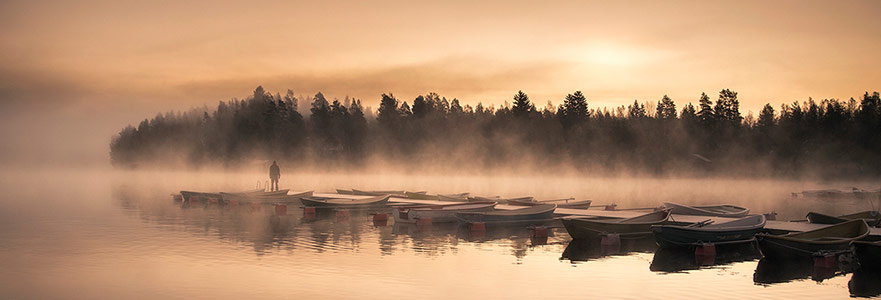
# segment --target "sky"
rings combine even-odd
[[[558,106],[565,95],[581,89],[593,108],[626,105],[636,100],[656,102],[666,93],[680,106],[696,102],[702,91],[714,98],[721,89],[737,90],[743,113],[759,111],[766,102],[775,105],[813,99],[858,97],[867,91],[881,90],[881,1],[311,1],[20,1],[0,1],[0,135],[6,142],[0,148],[0,161],[51,157],[58,160],[107,159],[109,138],[123,127],[164,111],[181,110],[248,95],[259,85],[276,93],[292,89],[298,95],[312,95],[319,91],[331,98],[354,97],[375,108],[384,91],[410,102],[418,95],[432,92],[473,105],[478,102],[500,105],[522,89],[541,108],[549,101]],[[46,150],[65,146],[66,151]]]

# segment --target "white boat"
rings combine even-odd
[[[667,202],[664,202],[664,206],[671,209],[673,214],[708,216],[711,216],[738,218],[743,217],[749,214],[749,209],[743,207],[727,204],[703,206],[692,206]]]
[[[457,222],[456,213],[461,212],[485,212],[492,211],[497,202],[491,201],[489,202],[472,202],[441,205],[426,205],[401,207],[393,209],[393,215],[395,222],[406,223],[415,223],[419,219],[431,219],[431,223]]]

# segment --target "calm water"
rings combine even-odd
[[[853,273],[818,276],[808,267],[767,265],[745,249],[721,250],[716,265],[698,267],[690,253],[655,252],[651,244],[624,245],[626,249],[645,251],[608,256],[595,244],[571,241],[563,228],[552,229],[547,240],[530,238],[528,229],[519,227],[489,228],[485,234],[475,234],[457,226],[415,227],[373,223],[369,211],[354,212],[347,218],[326,214],[309,220],[295,207],[285,216],[275,216],[270,206],[253,213],[247,206],[235,210],[213,207],[183,208],[173,202],[169,194],[181,189],[232,190],[252,188],[261,174],[128,173],[87,170],[2,172],[3,194],[0,209],[0,294],[7,299],[192,299],[309,298],[332,299],[451,299],[613,298],[618,299],[676,299],[706,297],[725,299],[813,298],[828,299],[852,297],[848,282],[860,290],[881,288],[881,279],[875,274]],[[666,199],[692,203],[722,201],[748,205],[756,212],[779,211],[781,218],[802,216],[810,209],[833,212],[872,208],[866,203],[831,204],[791,199],[789,192],[816,187],[844,188],[843,183],[732,180],[728,181],[620,178],[489,177],[352,174],[301,174],[282,177],[283,189],[329,191],[336,187],[389,188],[511,196],[528,195],[551,198],[573,196],[601,203],[617,202],[620,207],[655,206]]]

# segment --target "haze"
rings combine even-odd
[[[375,109],[383,92],[392,92],[404,101],[429,91],[460,99],[463,104],[503,104],[517,89],[527,91],[536,104],[561,103],[566,93],[582,89],[592,107],[613,107],[638,101],[655,101],[665,94],[680,103],[695,102],[702,91],[710,93],[726,88],[739,91],[743,113],[756,112],[766,103],[778,104],[813,99],[858,97],[866,91],[876,90],[881,79],[881,20],[877,16],[881,3],[874,1],[775,1],[734,1],[726,3],[689,1],[612,4],[602,1],[488,2],[448,1],[440,3],[397,1],[354,3],[340,1],[271,3],[267,2],[225,2],[5,1],[0,6],[0,99],[1,136],[0,161],[9,164],[39,161],[55,164],[107,163],[107,139],[122,127],[163,111],[184,109],[248,95],[259,84],[272,91],[294,90],[298,94],[311,95],[320,90],[330,98],[357,97]]]

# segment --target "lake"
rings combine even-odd
[[[373,221],[370,211],[352,211],[348,217],[331,213],[305,216],[300,208],[292,207],[281,217],[269,206],[256,210],[243,206],[236,209],[214,206],[183,207],[170,196],[181,189],[215,191],[249,190],[265,180],[263,173],[171,172],[148,171],[130,172],[85,168],[64,170],[2,171],[3,194],[0,209],[0,293],[6,299],[254,299],[290,298],[303,299],[532,299],[540,298],[679,299],[709,298],[730,299],[816,298],[829,299],[879,295],[881,275],[860,273],[816,274],[813,269],[796,266],[767,265],[747,249],[721,249],[712,265],[700,266],[691,253],[656,252],[652,242],[622,245],[624,254],[605,253],[596,243],[572,242],[565,230],[552,224],[548,237],[531,237],[529,228],[513,226],[488,227],[485,233],[475,233],[459,225],[405,226]],[[878,207],[865,201],[826,202],[793,198],[790,193],[807,189],[859,187],[875,190],[877,183],[782,180],[572,176],[487,174],[477,175],[394,174],[359,172],[304,172],[284,173],[280,185],[293,191],[331,191],[338,188],[427,190],[432,193],[470,192],[478,195],[525,196],[590,199],[599,204],[617,203],[619,208],[656,206],[665,201],[689,203],[732,203],[750,207],[754,213],[779,212],[778,219],[797,219],[812,210],[835,214]]]

